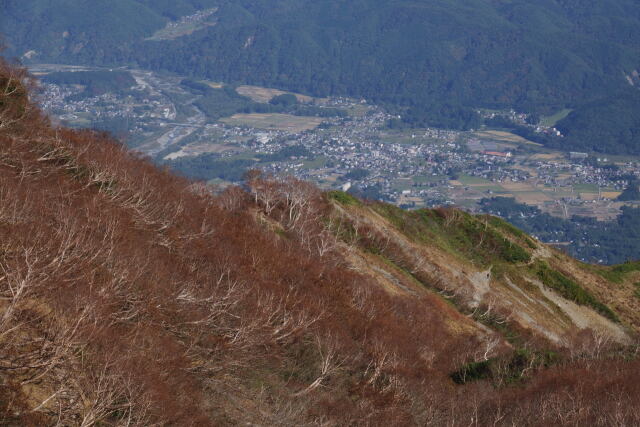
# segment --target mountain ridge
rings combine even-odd
[[[404,211],[383,203],[363,202],[343,192],[323,193],[312,185],[290,178],[278,179],[251,172],[243,185],[220,191],[177,177],[130,152],[104,134],[53,127],[28,98],[27,72],[0,62],[0,341],[0,422],[10,424],[128,425],[169,424],[232,425],[239,423],[279,425],[402,425],[490,423],[504,424],[637,422],[634,400],[640,395],[635,342],[639,326],[638,301],[631,299],[638,272],[633,268],[618,270],[581,264],[533,239],[495,217],[470,215],[455,209]]]

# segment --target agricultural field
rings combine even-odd
[[[530,205],[535,205],[539,206],[547,202],[555,200],[551,196],[546,193],[542,191],[519,191],[512,193],[515,197],[518,202]]]
[[[308,169],[317,169],[325,167],[326,164],[328,160],[328,158],[323,156],[318,156],[313,159],[304,161],[304,167]]]
[[[591,216],[600,219],[610,219],[619,214],[620,204],[613,201],[620,195],[620,191],[610,188],[599,188],[593,184],[579,184],[561,187],[555,187],[538,184],[533,180],[514,182],[510,181],[496,182],[482,178],[463,174],[456,180],[449,181],[454,188],[452,194],[458,206],[465,206],[484,197],[502,196],[515,198],[519,203],[537,207],[543,211],[560,217],[575,215]],[[565,204],[565,199],[581,200],[590,204],[575,206]]]
[[[492,182],[486,179],[478,177],[466,175],[462,175],[458,178],[457,183],[458,181],[460,185],[473,186],[479,186],[490,185],[493,183]]]
[[[311,103],[315,98],[308,96],[299,94],[270,88],[259,87],[257,86],[243,85],[236,88],[236,92],[241,95],[247,97],[256,102],[267,103],[276,96],[287,94],[292,94],[302,103]]]
[[[229,126],[248,127],[259,129],[276,130],[298,133],[317,128],[323,122],[323,118],[315,117],[298,116],[276,113],[256,113],[252,114],[236,114],[230,117],[219,120]]]
[[[194,157],[205,154],[219,154],[231,151],[236,150],[237,146],[230,144],[224,144],[208,142],[200,142],[187,145],[179,150],[171,153],[164,157],[165,160],[174,160],[183,157]]]
[[[423,131],[416,129],[412,129],[408,130],[399,131],[395,130],[386,130],[380,133],[381,140],[386,143],[404,144],[411,145],[424,144],[431,145],[444,143],[441,139],[436,138],[425,135]],[[352,116],[357,114],[357,112],[350,112]],[[355,109],[357,109],[356,105]]]
[[[491,130],[483,131],[475,132],[474,135],[479,138],[489,139],[491,140],[519,144],[525,144],[537,146],[542,148],[542,145],[528,140],[512,133],[503,131]]]
[[[564,158],[562,153],[560,152],[550,152],[546,153],[540,153],[534,154],[528,158],[530,160],[548,161],[553,160],[560,160]]]
[[[412,177],[413,182],[414,182],[419,185],[423,185],[432,183],[436,183],[441,181],[448,178],[446,177],[448,176],[440,175],[435,175],[437,176],[429,175],[417,175]]]
[[[211,26],[215,26],[216,22],[208,22],[207,19],[216,13],[218,9],[214,8],[212,9],[204,10],[190,16],[186,16],[175,22],[170,22],[163,28],[157,31],[150,37],[145,40],[150,41],[161,41],[174,40],[181,37],[193,34],[195,32]]]

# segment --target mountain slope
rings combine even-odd
[[[58,1],[42,0],[6,0],[3,4],[3,14],[0,18],[0,31],[8,42],[9,54],[20,56],[30,50],[34,50],[38,58],[44,60],[53,60],[57,58],[68,60],[74,58],[84,60],[91,58],[96,61],[114,60],[116,54],[118,60],[122,60],[124,54],[130,53],[133,46],[161,29],[168,23],[193,14],[200,10],[213,7],[218,3],[211,0],[180,0],[176,1],[126,0],[103,1],[69,0]]]
[[[569,345],[571,335],[577,327],[594,329],[622,342],[629,342],[623,328],[615,324],[619,317],[599,299],[614,302],[604,280],[591,272],[586,271],[576,262],[531,239],[497,218],[489,217],[473,217],[460,211],[443,209],[432,211],[405,212],[389,205],[374,204],[368,207],[343,211],[354,224],[373,228],[376,234],[371,247],[367,245],[363,249],[376,252],[411,275],[417,283],[445,294],[463,311],[476,312],[481,309],[509,319],[522,328],[529,329],[560,345]],[[634,309],[623,313],[626,321],[636,322]],[[554,280],[561,277],[566,278],[566,285],[561,285]],[[594,314],[594,310],[606,318]]]
[[[560,121],[556,126],[566,137],[564,144],[569,145],[575,150],[636,155],[640,154],[640,117],[637,113],[640,109],[640,89],[624,93],[618,93],[605,99],[587,104],[569,114],[566,118]],[[603,146],[602,141],[607,141]]]
[[[361,425],[490,424],[603,424],[640,421],[634,404],[640,394],[639,363],[629,347],[638,328],[637,306],[619,302],[636,271],[595,271],[555,252],[495,218],[470,216],[455,210],[405,212],[383,204],[365,204],[343,193],[324,194],[311,185],[291,179],[275,180],[251,173],[244,188],[234,187],[215,195],[207,188],[171,175],[99,134],[51,127],[27,99],[23,72],[1,64],[0,75],[0,424],[131,425],[167,424],[188,425]]]

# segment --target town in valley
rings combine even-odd
[[[509,197],[557,217],[568,218],[577,215],[610,221],[619,215],[621,207],[636,202],[618,200],[620,194],[640,176],[640,158],[587,153],[555,151],[504,130],[488,128],[460,131],[427,128],[417,129],[394,129],[387,125],[396,115],[363,99],[336,98],[316,98],[295,94],[300,110],[289,112],[242,112],[223,117],[210,117],[197,104],[202,95],[191,88],[182,76],[134,69],[99,69],[103,72],[129,73],[135,83],[129,87],[102,93],[88,93],[83,85],[47,83],[46,75],[93,71],[97,68],[57,65],[37,65],[30,68],[41,79],[40,104],[56,121],[76,127],[95,127],[108,130],[132,148],[188,176],[223,187],[240,181],[244,170],[256,168],[277,176],[289,175],[314,182],[322,188],[356,192],[366,198],[385,200],[405,208],[453,205],[479,212],[481,200],[494,197]],[[251,86],[233,87],[237,94],[256,103],[267,103],[285,91]],[[510,111],[482,111],[485,117],[500,115],[522,124],[526,124],[526,115]],[[548,119],[545,124],[534,125],[537,132],[557,132]],[[199,81],[213,88],[224,87],[220,82]],[[307,110],[328,114],[304,115]]]

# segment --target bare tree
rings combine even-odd
[[[320,339],[320,337],[316,335],[316,345],[319,353],[320,359],[319,373],[316,379],[304,389],[294,395],[299,396],[307,394],[322,386],[325,381],[332,375],[338,371],[344,363],[346,359],[344,358],[339,358],[337,354],[336,344],[332,341],[331,337],[325,340]]]
[[[33,84],[27,75],[26,70],[5,65],[4,62],[0,62],[0,130],[5,130],[21,122],[26,120],[36,112],[35,108],[28,98],[28,91],[27,87]]]

